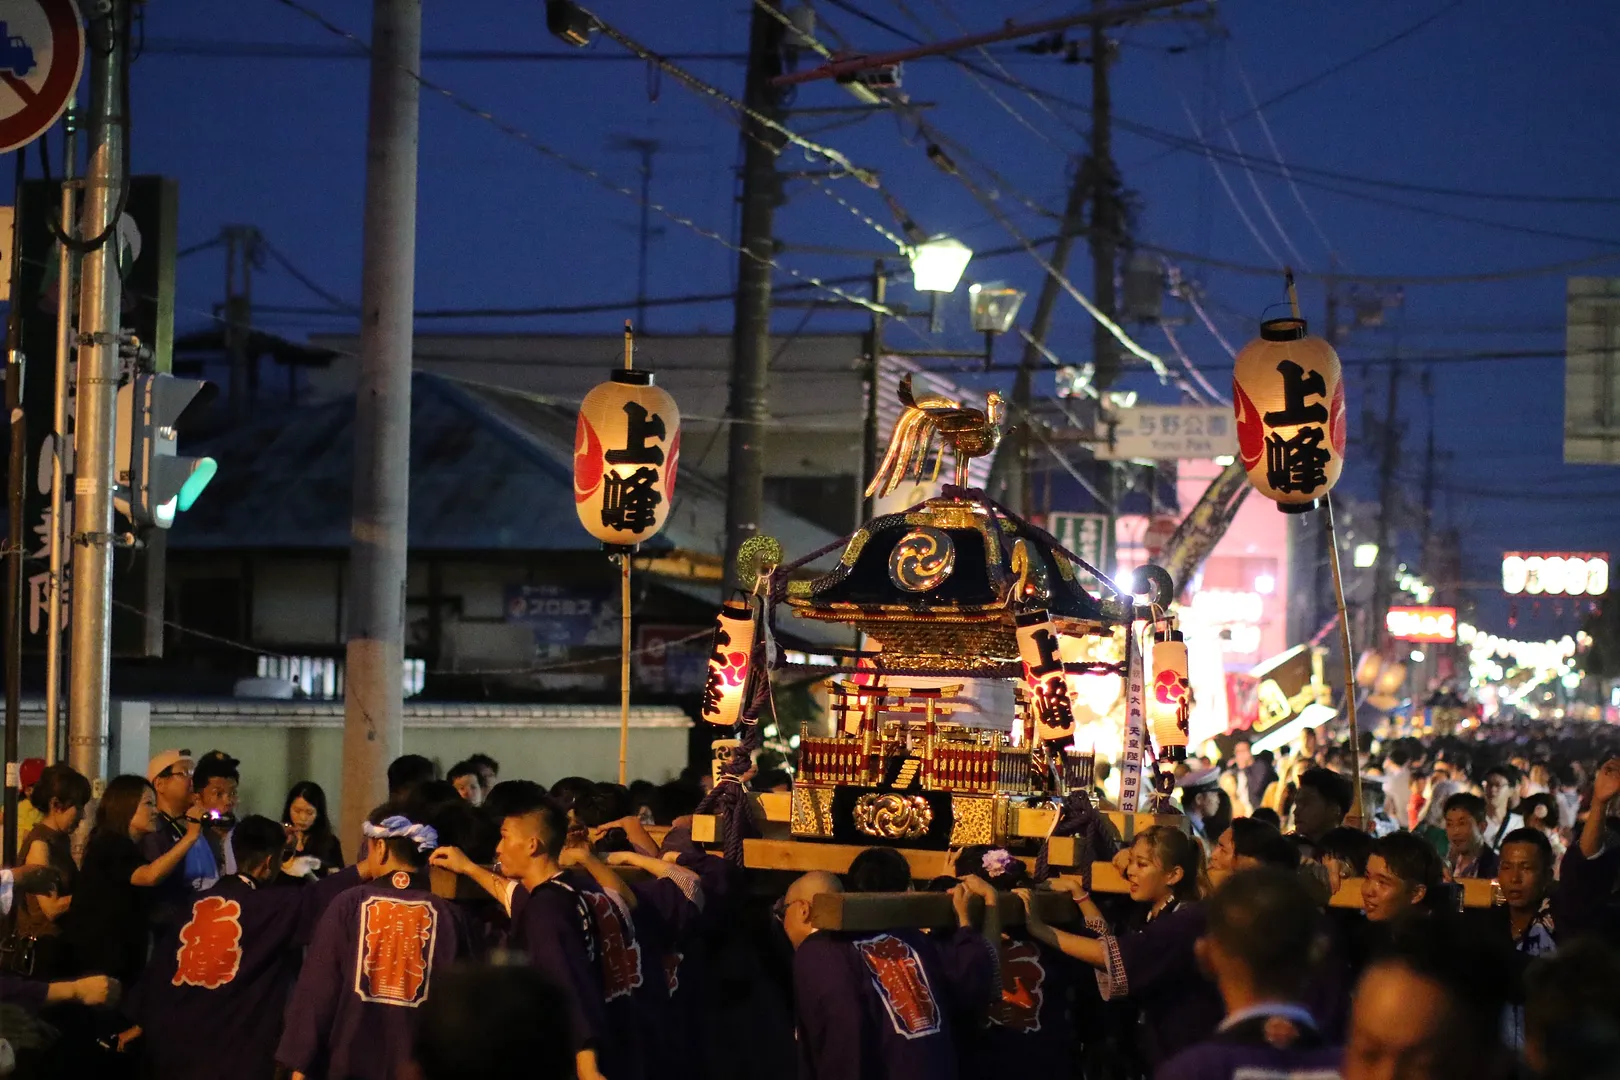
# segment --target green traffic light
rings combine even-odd
[[[217,462],[209,456],[195,459],[194,469],[182,485],[177,497],[178,509],[183,512],[190,510],[198,497],[213,479],[218,470]]]

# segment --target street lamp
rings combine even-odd
[[[1353,551],[1353,565],[1357,568],[1365,569],[1373,567],[1377,561],[1379,553],[1379,545],[1372,543],[1357,544]]]
[[[1011,328],[1026,294],[1001,282],[983,284],[974,283],[969,289],[972,324],[975,330],[983,333],[985,342],[985,370],[989,372],[992,362],[994,337],[1007,332]]]
[[[915,246],[908,252],[914,288],[925,292],[948,293],[955,290],[973,254],[967,246],[952,237],[938,237]]]

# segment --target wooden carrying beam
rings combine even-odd
[[[812,924],[819,929],[863,932],[905,927],[932,929],[954,927],[957,921],[951,896],[942,892],[912,893],[821,894],[813,899],[811,914]],[[1042,919],[1051,925],[1068,925],[1080,922],[1079,909],[1066,894],[1042,891],[1034,894],[1038,912]],[[1003,926],[1023,925],[1026,914],[1022,900],[1011,893],[1001,893],[997,900]],[[973,896],[970,900],[970,916],[976,926],[981,920],[985,901]]]

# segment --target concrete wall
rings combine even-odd
[[[338,703],[227,701],[162,701],[151,703],[149,743],[137,745],[145,733],[133,724],[127,746],[114,742],[114,762],[144,762],[154,750],[182,748],[199,755],[218,748],[241,760],[240,812],[279,816],[289,787],[302,780],[314,780],[326,790],[333,815],[341,814],[342,704]],[[618,708],[586,705],[407,705],[404,751],[430,757],[444,770],[475,752],[487,753],[501,763],[501,779],[530,779],[546,784],[572,774],[606,781],[617,777]],[[678,708],[650,706],[631,709],[630,778],[662,782],[675,778],[686,764],[689,720]],[[21,756],[44,756],[44,719],[36,701],[24,709]]]

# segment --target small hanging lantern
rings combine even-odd
[[[728,600],[717,617],[715,637],[708,664],[708,674],[702,698],[701,719],[720,726],[733,726],[737,721],[747,697],[754,642],[754,615],[752,605],[744,600]]]
[[[677,472],[680,438],[680,413],[670,395],[655,385],[652,372],[629,368],[612,372],[611,380],[592,389],[580,406],[576,431],[574,462],[574,489],[577,513],[586,530],[605,545],[630,548],[658,534],[669,514]]]
[[[1070,739],[1074,734],[1075,720],[1061,653],[1061,638],[1045,609],[1020,612],[1015,618],[1016,634],[1030,698],[1029,712],[1034,721],[1034,739],[1038,742]]]
[[[1308,335],[1305,319],[1295,317],[1266,320],[1259,337],[1242,348],[1235,360],[1233,402],[1241,459],[1252,485],[1287,513],[1312,511],[1336,483],[1342,470],[1347,432],[1345,394],[1339,357],[1328,341]]]
[[[1172,627],[1157,632],[1154,637],[1153,660],[1153,676],[1148,696],[1148,716],[1161,761],[1185,761],[1189,737],[1191,698],[1187,649],[1181,632]]]

